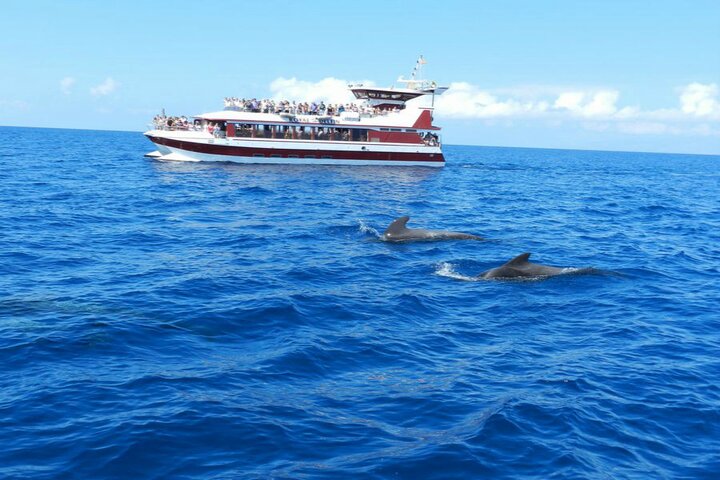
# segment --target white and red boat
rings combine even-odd
[[[406,84],[405,88],[381,88],[359,85],[349,85],[350,90],[359,103],[328,105],[321,103],[290,103],[286,101],[225,99],[225,110],[197,115],[191,122],[160,116],[156,117],[153,129],[144,133],[157,146],[157,150],[146,155],[162,160],[183,161],[212,161],[265,164],[365,165],[418,166],[443,167],[444,161],[439,133],[441,129],[433,125],[434,97],[448,89],[431,82],[415,79],[415,73],[410,80],[398,79]],[[424,62],[421,57],[415,70]]]

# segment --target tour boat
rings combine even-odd
[[[322,102],[304,103],[270,100],[225,99],[225,110],[198,115],[189,121],[184,118],[156,116],[152,130],[144,133],[157,146],[157,150],[146,155],[160,160],[183,161],[212,161],[263,164],[372,165],[443,167],[444,161],[439,133],[441,128],[433,125],[434,98],[448,89],[428,81],[415,79],[418,68],[424,62],[421,56],[410,80],[401,78],[397,81],[406,85],[402,88],[382,88],[361,85],[348,85],[358,103],[327,105]]]

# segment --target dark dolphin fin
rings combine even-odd
[[[397,234],[402,232],[406,230],[406,225],[410,218],[409,216],[402,216],[393,221],[387,228],[384,233],[384,235],[391,234]]]
[[[527,263],[529,263],[529,258],[531,254],[532,253],[524,253],[516,257],[505,263],[504,266],[516,266],[523,265]]]

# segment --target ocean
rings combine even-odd
[[[0,144],[0,477],[9,479],[102,478],[261,479],[418,478],[431,479],[719,478],[720,464],[720,156],[446,146],[446,168],[263,166],[159,162],[142,156],[155,148],[139,133],[1,127]],[[398,216],[411,215],[409,227],[456,230],[484,236],[487,240],[388,244],[378,238],[389,223]],[[584,271],[533,281],[479,280],[476,275],[529,251],[533,262]]]

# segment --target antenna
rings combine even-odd
[[[412,71],[411,77],[411,81],[416,79],[416,75],[420,73],[423,65],[427,63],[424,59],[422,55],[420,55]],[[420,78],[422,78],[421,75]]]
[[[396,80],[400,83],[405,83],[408,89],[424,91],[425,93],[429,93],[432,91],[434,95],[437,84],[423,79],[421,74],[422,66],[428,62],[420,55],[412,71],[410,79],[405,80],[402,75]],[[443,91],[447,89],[448,88],[444,88]]]

